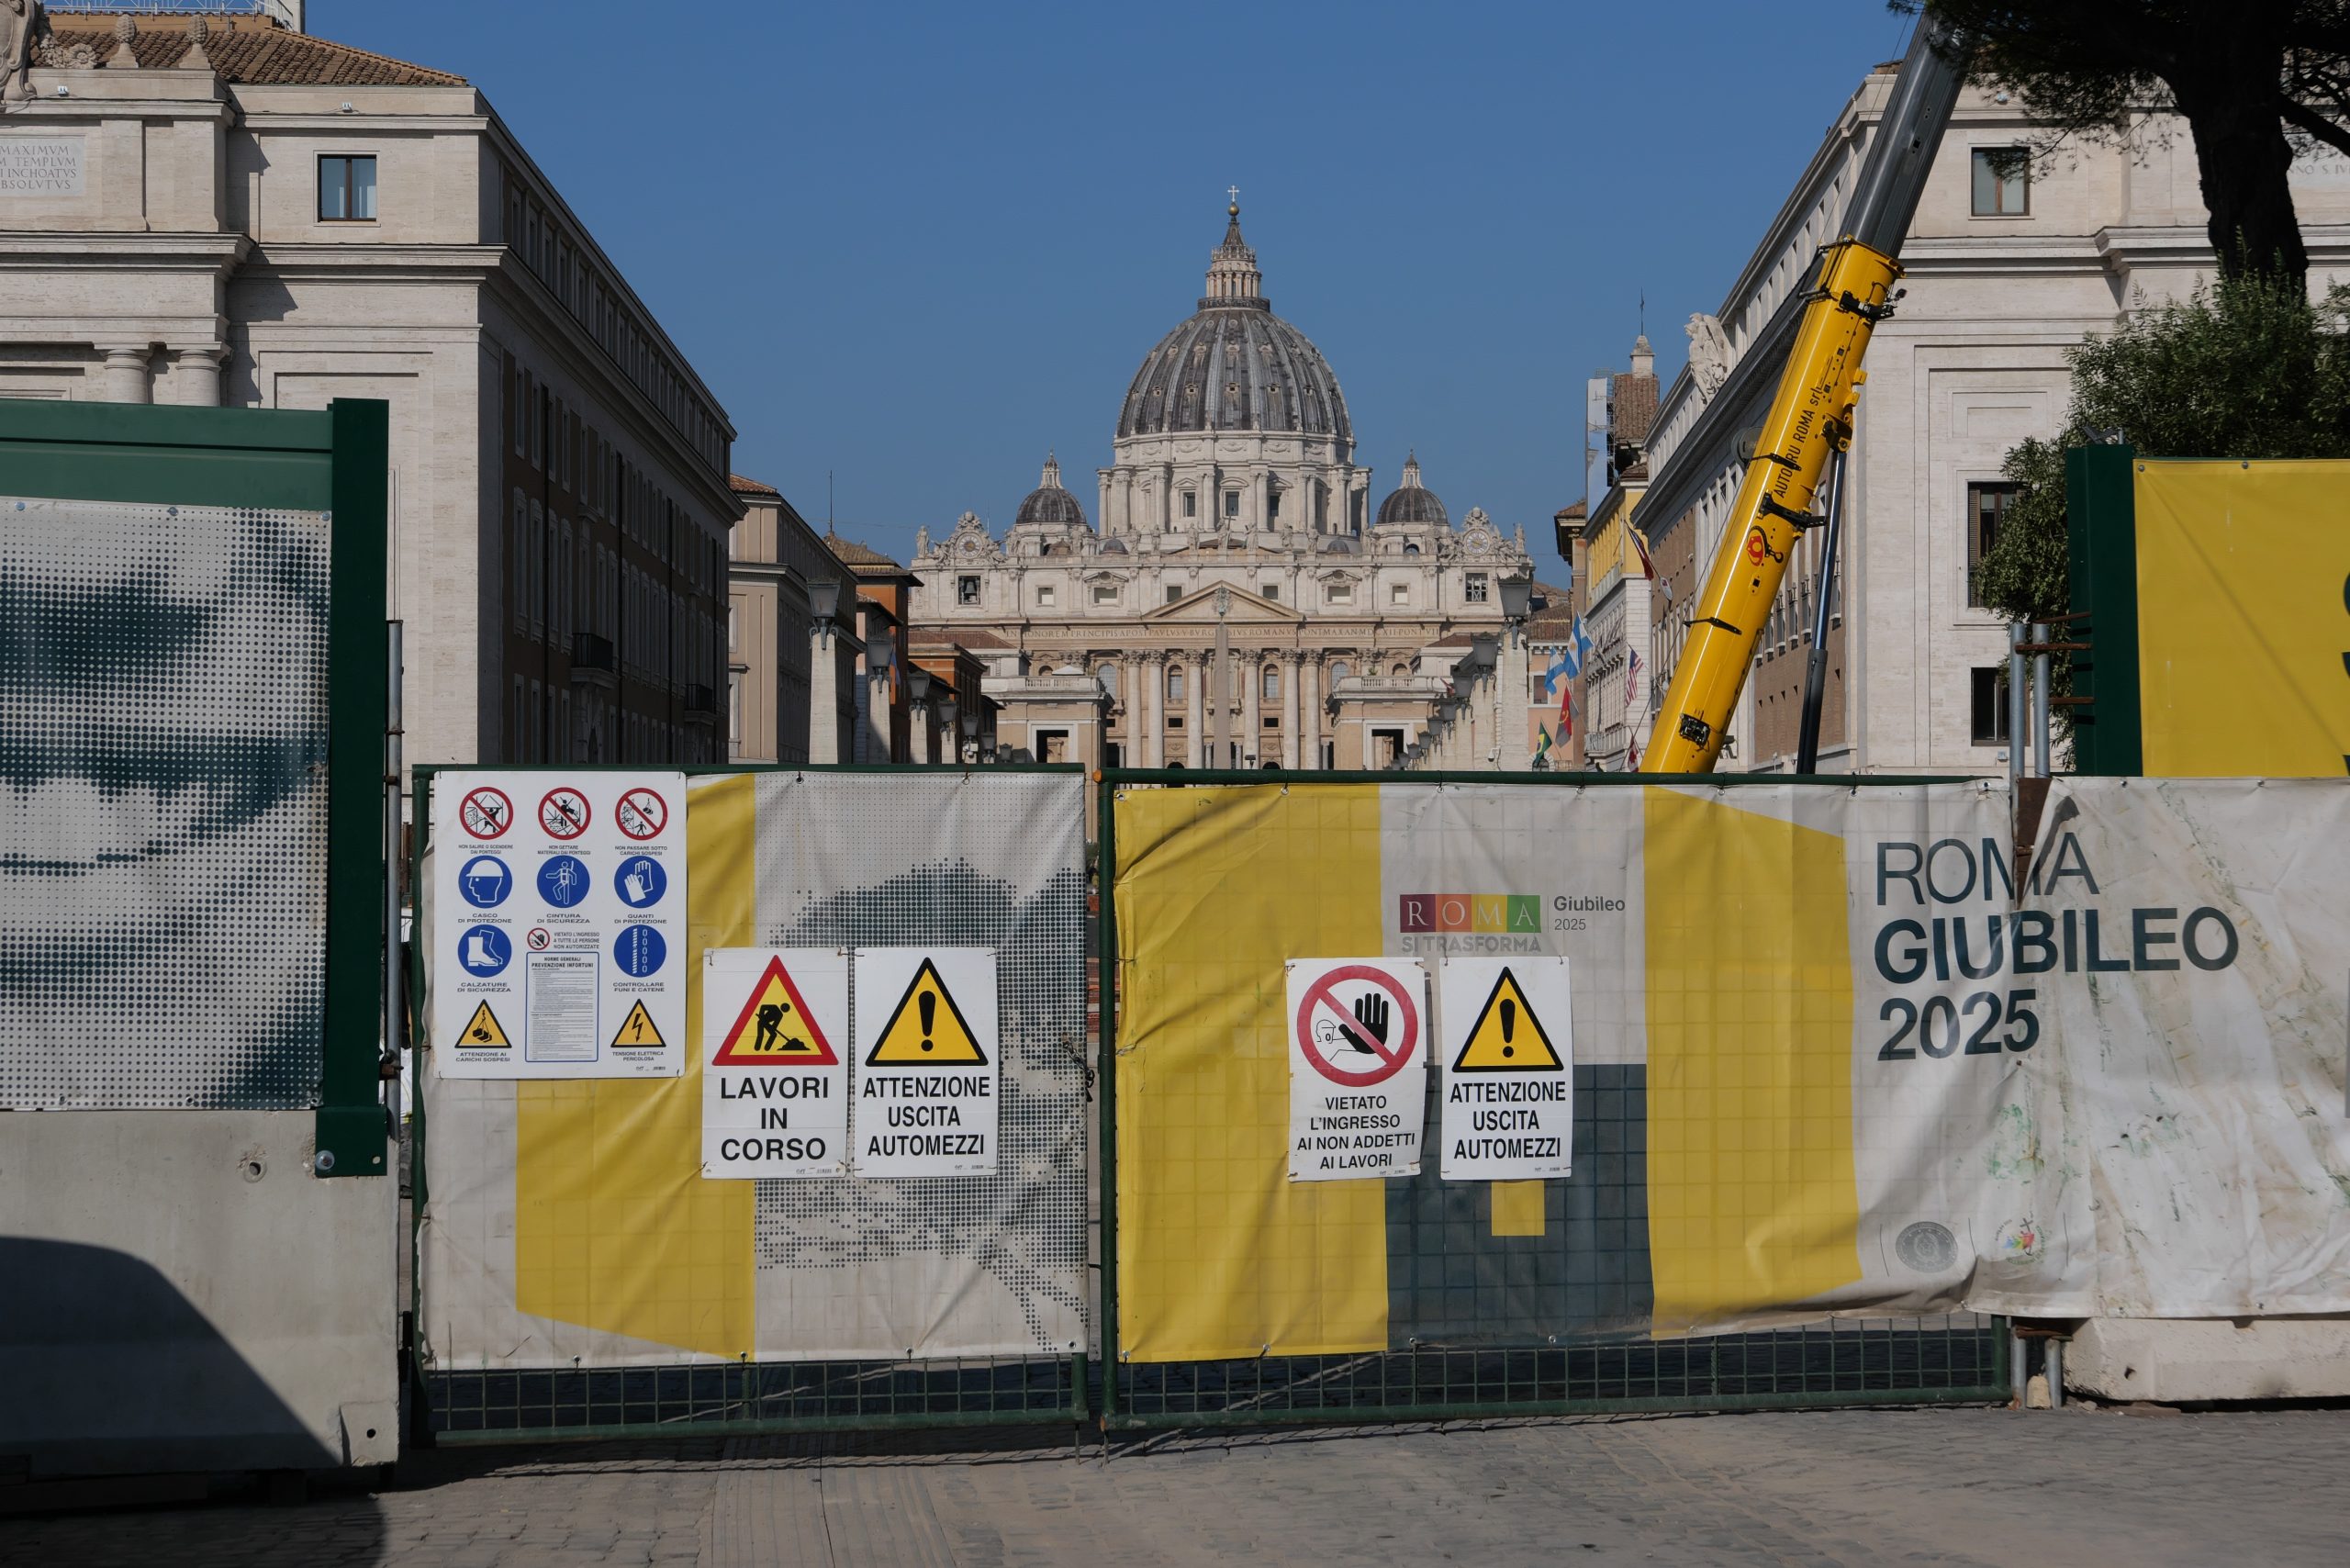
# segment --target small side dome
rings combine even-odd
[[[1087,520],[1077,498],[1062,486],[1060,471],[1056,458],[1049,453],[1042,472],[1040,486],[1026,496],[1017,510],[1013,526],[1036,525],[1087,527]]]
[[[1408,454],[1403,468],[1401,487],[1388,496],[1379,509],[1374,526],[1393,524],[1429,524],[1449,527],[1449,516],[1439,498],[1422,485],[1421,472],[1415,454]]]
[[[1359,553],[1359,546],[1354,539],[1347,535],[1333,535],[1326,538],[1316,546],[1317,553],[1336,554],[1349,554]]]
[[[1130,554],[1129,546],[1122,539],[1113,536],[1102,543],[1102,553],[1107,554],[1118,554],[1122,555]]]

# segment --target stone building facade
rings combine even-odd
[[[1090,766],[1360,768],[1386,767],[1417,739],[1472,631],[1502,628],[1502,578],[1531,576],[1526,544],[1472,509],[1458,527],[1410,457],[1398,487],[1371,509],[1371,469],[1355,463],[1355,439],[1338,379],[1305,335],[1272,313],[1234,205],[1196,310],[1146,355],[1117,413],[1111,465],[1098,471],[1098,531],[1052,459],[1001,537],[968,512],[943,538],[918,541],[911,615],[923,633],[969,649],[982,659],[1001,744]]]
[[[732,429],[722,409],[478,90],[458,76],[381,57],[296,31],[297,8],[228,17],[190,12],[100,16],[32,6],[28,64],[0,115],[1,396],[315,409],[338,398],[382,398],[391,406],[390,612],[405,622],[408,756],[428,762],[713,761],[723,757],[725,534],[739,510],[727,480]]]
[[[855,580],[816,532],[773,486],[735,474],[730,486],[744,507],[744,517],[730,530],[727,723],[730,760],[773,763],[837,762],[853,757],[861,706],[858,669],[864,647],[853,630],[857,619]],[[820,584],[834,584],[835,610],[829,624],[817,622],[811,592]]]
[[[2007,647],[2005,624],[1975,600],[1973,568],[2009,493],[2000,462],[2022,438],[2056,434],[2068,412],[2068,347],[2106,332],[2141,306],[2178,297],[2214,274],[2191,135],[2171,116],[2138,114],[2119,145],[2075,142],[2020,165],[2009,154],[2042,144],[2047,133],[2007,94],[1969,86],[1945,132],[1902,252],[1907,296],[1873,334],[1848,471],[1843,556],[1830,609],[1821,770],[1981,774],[2000,769],[2008,735],[1996,690]],[[1691,362],[1664,391],[1646,451],[1651,481],[1640,512],[1660,578],[1651,598],[1651,722],[1685,643],[1691,614],[1742,469],[1734,459],[1714,465],[1712,446],[1684,446],[1706,405],[1792,289],[1806,286],[1818,249],[1835,238],[1895,79],[1889,64],[1862,81],[1714,314],[1691,318]],[[1792,554],[1782,596],[1768,622],[1719,766],[1747,772],[1791,769],[1796,751],[1822,533],[1807,530]],[[2350,274],[2350,159],[2322,149],[2297,162],[2291,182],[2316,288]]]

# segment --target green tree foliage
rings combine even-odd
[[[2243,459],[2350,457],[2350,286],[2338,286],[2316,305],[2289,282],[2253,273],[2222,280],[2183,301],[2137,312],[2110,335],[2071,349],[2073,406],[2068,424],[2054,440],[2029,440],[2007,454],[2003,472],[2019,488],[1979,568],[1982,602],[2012,620],[2039,620],[2070,609],[2064,454],[2093,441],[2120,441],[2150,456]]]
[[[2153,107],[2174,107],[2192,133],[2211,242],[2223,272],[2269,271],[2300,284],[2306,277],[2307,259],[2288,181],[2297,144],[2322,143],[2350,152],[2350,0],[1888,0],[1895,12],[1925,15],[1948,28],[1953,49],[1965,51],[1972,81],[2012,88],[2036,118],[2066,132],[2106,139],[2127,135],[2133,114]]]

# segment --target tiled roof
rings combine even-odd
[[[845,539],[834,533],[826,533],[823,542],[832,554],[859,577],[886,580],[900,579],[909,582],[920,581],[906,567],[890,557],[856,542]]]
[[[780,499],[780,492],[766,483],[737,474],[730,474],[730,488],[736,494],[775,498]]]
[[[1581,499],[1562,507],[1554,516],[1554,521],[1578,519],[1584,518],[1587,514],[1586,503]]]
[[[230,27],[227,20],[210,17],[204,50],[217,75],[236,84],[395,85],[464,86],[464,77],[401,62],[331,41],[272,27]],[[142,69],[175,68],[192,45],[183,17],[136,17],[140,27],[131,47]],[[103,63],[110,59],[118,46],[110,22],[99,26],[95,16],[51,12],[50,32],[62,46],[87,45]]]
[[[1612,410],[1609,433],[1611,441],[1617,445],[1646,442],[1658,415],[1660,389],[1656,375],[1627,374],[1615,375],[1610,393]]]

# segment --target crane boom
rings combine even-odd
[[[1822,250],[1785,361],[1729,510],[1641,768],[1656,774],[1703,773],[1714,768],[1753,660],[1761,632],[1784,581],[1793,546],[1802,532],[1827,521],[1813,510],[1830,458],[1848,445],[1865,352],[1876,323],[1892,313],[1901,270],[1897,257],[1964,78],[1964,65],[1937,25],[1921,21],[1863,167],[1841,239]],[[1708,415],[1734,417],[1726,407]]]

